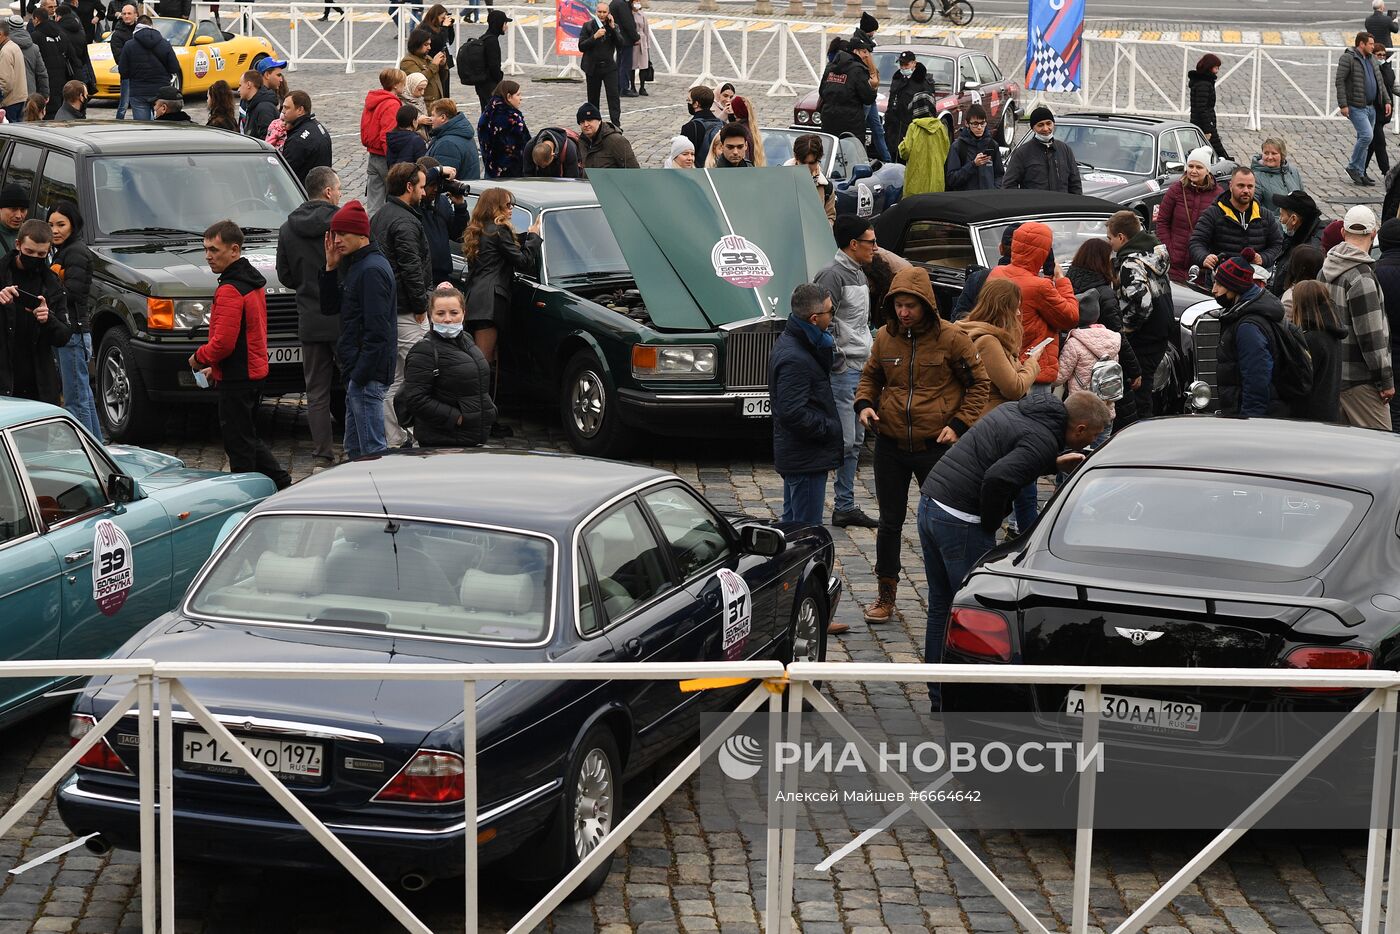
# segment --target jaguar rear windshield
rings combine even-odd
[[[244,526],[192,595],[188,606],[193,613],[218,617],[466,640],[528,644],[542,642],[550,632],[553,549],[551,540],[520,533],[414,520],[329,516],[272,515],[255,518]]]
[[[1102,468],[1092,471],[1075,485],[1055,520],[1050,549],[1063,558],[1117,566],[1153,569],[1198,570],[1208,574],[1223,565],[1256,569],[1243,577],[1286,580],[1309,576],[1332,559],[1355,530],[1371,501],[1365,493],[1284,479],[1193,470]]]

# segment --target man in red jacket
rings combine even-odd
[[[1060,332],[1076,328],[1079,323],[1078,303],[1071,283],[1052,258],[1053,230],[1043,223],[1029,222],[1021,225],[1012,236],[1011,263],[993,268],[987,279],[1006,278],[1016,283],[1021,290],[1022,354],[1049,339],[1040,359],[1040,370],[1030,392],[1049,393],[1058,373],[1058,337]],[[1017,531],[1024,534],[1038,515],[1037,487],[1032,482],[1014,499],[1014,514]],[[1049,271],[1045,271],[1047,259],[1051,259]]]
[[[386,182],[388,167],[386,159],[386,134],[395,129],[398,110],[402,103],[398,95],[406,81],[406,74],[393,66],[380,71],[379,78],[381,88],[368,91],[361,117],[361,141],[368,154],[365,207],[371,214],[384,204],[386,197]]]
[[[209,339],[189,359],[190,367],[217,389],[220,426],[231,472],[261,472],[273,480],[279,490],[293,482],[263,441],[257,438],[255,416],[263,382],[268,373],[265,279],[241,254],[244,237],[242,230],[231,220],[221,220],[209,227],[203,234],[205,261],[219,278],[209,321]]]

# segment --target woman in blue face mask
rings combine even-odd
[[[427,447],[461,447],[478,446],[486,442],[496,417],[496,409],[491,397],[491,366],[465,329],[466,303],[462,293],[444,282],[433,292],[430,313],[430,332],[409,351],[406,359],[404,384],[395,404],[402,425],[405,414],[410,418],[418,444]]]

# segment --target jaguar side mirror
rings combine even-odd
[[[1182,174],[1185,170],[1185,166],[1183,163],[1175,161],[1169,161],[1164,163],[1164,171],[1173,174]]]
[[[114,505],[122,505],[132,502],[137,498],[136,489],[136,481],[131,477],[121,473],[112,473],[108,479],[108,491]]]
[[[773,557],[783,552],[786,546],[785,536],[781,531],[764,525],[746,525],[740,530],[741,542],[744,552],[767,557]]]

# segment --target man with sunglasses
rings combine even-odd
[[[988,118],[986,110],[979,104],[973,104],[968,109],[965,124],[959,130],[949,150],[945,167],[945,186],[948,191],[988,190],[1002,188],[1004,168],[999,148],[994,138],[987,132]]]

